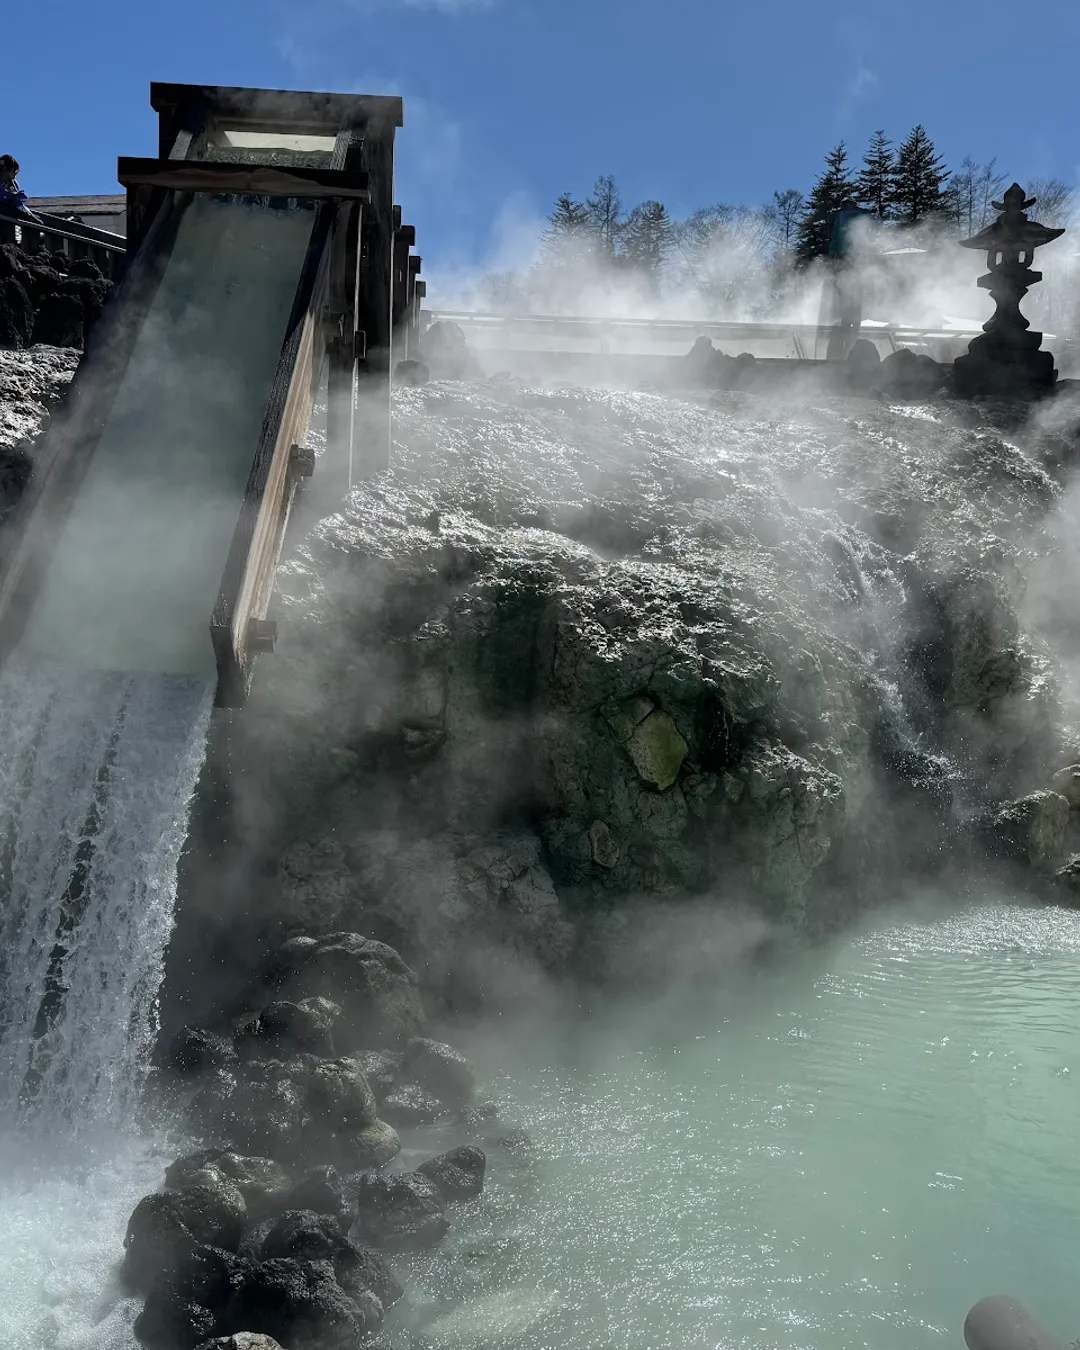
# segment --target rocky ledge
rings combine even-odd
[[[840,399],[786,403],[733,393],[678,399],[567,389],[539,390],[496,379],[398,391],[394,470],[362,485],[283,562],[273,614],[281,634],[276,656],[261,662],[244,716],[216,728],[212,762],[228,771],[203,798],[177,951],[187,922],[203,943],[217,912],[250,895],[247,925],[258,946],[311,926],[355,929],[391,942],[451,1004],[517,990],[525,968],[601,974],[614,962],[660,974],[675,924],[709,971],[722,941],[708,941],[708,916],[721,913],[812,936],[928,878],[961,889],[984,867],[1000,869],[999,883],[1031,891],[1067,859],[1077,812],[1055,786],[1057,772],[1080,762],[1075,696],[1068,679],[1072,622],[1054,569],[1073,565],[1070,476],[1077,454],[1077,410],[1065,399],[1036,414],[1004,405]]]
[[[122,1279],[146,1300],[134,1330],[147,1350],[192,1350],[207,1342],[251,1350],[277,1342],[291,1350],[354,1350],[375,1335],[386,1314],[407,1292],[392,1262],[438,1246],[451,1229],[456,1209],[483,1192],[488,1151],[521,1150],[522,1135],[500,1123],[496,1106],[478,1102],[474,1067],[448,1044],[429,1037],[416,976],[392,948],[353,933],[294,938],[276,953],[249,994],[248,1009],[230,1028],[183,1028],[163,1051],[160,1089],[198,1148],[169,1165],[161,1191],[143,1198],[129,1218]],[[421,1125],[459,1143],[406,1169],[397,1166],[403,1136]]]

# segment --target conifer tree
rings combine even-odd
[[[896,218],[906,225],[913,225],[948,210],[949,202],[945,187],[950,176],[924,128],[920,125],[915,127],[900,147],[897,157],[892,203]]]
[[[811,191],[799,223],[796,251],[797,260],[804,265],[827,252],[831,218],[845,198],[854,197],[856,189],[850,170],[845,142],[841,142],[826,156],[826,166]]]
[[[654,283],[658,280],[663,265],[670,252],[673,240],[673,223],[662,203],[653,199],[637,205],[630,214],[623,228],[620,256],[628,267],[644,275]]]
[[[569,193],[563,193],[557,199],[548,219],[548,226],[541,238],[541,261],[548,264],[564,264],[586,258],[592,252],[594,240],[588,205],[572,197]]]
[[[891,144],[882,129],[874,132],[856,180],[856,199],[880,219],[887,218],[893,200],[895,184],[896,160]]]

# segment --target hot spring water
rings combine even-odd
[[[1080,1159],[1074,1141],[1080,1098],[1080,914],[990,907],[943,921],[893,926],[725,983],[711,995],[677,994],[652,1008],[620,1003],[582,1026],[544,1007],[541,1021],[473,1046],[480,1061],[512,1068],[504,1084],[538,1149],[534,1170],[499,1174],[437,1256],[416,1262],[422,1343],[440,1350],[612,1350],[647,1349],[924,1350],[937,1345],[961,1346],[965,1313],[985,1294],[1011,1291],[1066,1343],[1080,1334],[1074,1255],[1080,1211]]]

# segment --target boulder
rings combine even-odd
[[[358,1061],[349,1057],[320,1063],[310,1074],[308,1089],[308,1105],[313,1116],[336,1131],[361,1130],[377,1121],[378,1113],[376,1098]]]
[[[34,326],[34,308],[21,280],[14,276],[0,277],[0,348],[22,349],[32,345]]]
[[[137,1339],[150,1350],[191,1350],[223,1330],[221,1316],[232,1294],[239,1286],[251,1264],[232,1253],[209,1247],[197,1247],[173,1269],[161,1272],[149,1288],[144,1306],[133,1328]]]
[[[299,1178],[285,1199],[284,1208],[292,1210],[304,1210],[332,1216],[343,1222],[348,1218],[350,1207],[343,1178],[334,1166],[323,1165],[312,1169]]]
[[[433,1182],[442,1201],[450,1201],[472,1198],[482,1193],[486,1166],[486,1157],[481,1149],[471,1146],[462,1146],[419,1165],[415,1170]]]
[[[331,999],[342,1008],[342,1017],[334,1033],[340,1051],[371,1049],[405,1042],[423,1031],[425,1022],[416,975],[392,948],[354,933],[344,932],[314,940],[293,938],[278,954],[273,975],[284,997],[299,1000],[319,996]]]
[[[234,1089],[226,1095],[211,1101],[204,1134],[228,1150],[242,1154],[287,1161],[298,1155],[306,1114],[306,1093],[288,1076],[274,1072],[284,1067],[265,1060],[245,1065],[246,1074],[237,1078]]]
[[[397,1052],[382,1050],[364,1052],[357,1057],[359,1063],[378,1101],[383,1101],[394,1088],[401,1067],[401,1054]]]
[[[388,1176],[375,1172],[361,1173],[358,1183],[357,1206],[359,1229],[371,1245],[393,1251],[419,1251],[436,1245],[450,1229],[437,1187],[429,1178],[416,1172]]]
[[[1004,856],[1029,865],[1039,871],[1049,871],[1061,860],[1069,817],[1069,802],[1059,793],[1042,791],[1029,794],[1001,808],[993,818],[991,826],[992,839]]]
[[[1080,809],[1080,765],[1071,765],[1061,769],[1054,774],[1051,785],[1053,791],[1063,796],[1069,804],[1070,809]]]
[[[401,1152],[401,1141],[395,1129],[385,1121],[377,1120],[360,1130],[344,1132],[337,1137],[335,1151],[343,1166],[357,1171],[384,1167]]]
[[[287,1259],[270,1259],[253,1266],[231,1296],[221,1315],[221,1322],[228,1331],[248,1330],[272,1337],[289,1350],[356,1350],[359,1339],[381,1321],[382,1309],[374,1300],[353,1300],[340,1288],[330,1261],[299,1261]]]
[[[54,292],[44,296],[41,300],[35,316],[32,342],[60,347],[83,348],[85,332],[85,314],[81,296]]]
[[[406,1045],[401,1066],[402,1078],[416,1084],[430,1093],[452,1109],[461,1109],[469,1104],[475,1092],[476,1077],[475,1070],[470,1062],[450,1045],[425,1038],[415,1038]]]
[[[354,1298],[363,1291],[373,1293],[385,1309],[402,1297],[404,1289],[383,1258],[373,1251],[358,1247],[348,1240],[333,1217],[309,1211],[288,1211],[280,1218],[264,1239],[262,1253],[263,1259],[284,1258],[313,1261],[323,1260],[332,1262],[338,1282],[349,1295]]]
[[[32,475],[33,463],[29,452],[23,445],[8,447],[0,447],[0,525],[6,519],[22,496]]]
[[[269,1158],[247,1157],[218,1149],[204,1149],[175,1161],[165,1173],[166,1188],[178,1189],[191,1184],[194,1178],[207,1169],[238,1188],[245,1201],[249,1221],[255,1223],[280,1210],[293,1185],[290,1175],[280,1164]]]
[[[233,1046],[227,1038],[216,1033],[186,1025],[174,1036],[164,1057],[165,1066],[182,1076],[193,1076],[215,1070],[228,1070],[235,1066],[236,1056]]]
[[[333,1026],[340,1016],[340,1009],[328,999],[310,998],[297,1003],[283,1001],[270,1004],[241,1027],[235,1035],[235,1048],[242,1059],[284,1058],[298,1054],[333,1055]]]
[[[194,1184],[179,1190],[145,1196],[138,1204],[129,1219],[124,1244],[123,1278],[135,1289],[146,1290],[153,1281],[176,1270],[200,1247],[213,1247],[236,1252],[247,1220],[246,1204],[238,1188],[222,1179],[216,1184]]]

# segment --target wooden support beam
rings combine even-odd
[[[365,210],[361,238],[361,278],[357,327],[366,333],[366,354],[357,369],[358,394],[354,460],[355,477],[369,477],[388,466],[392,433],[390,393],[393,313],[393,206],[394,124],[386,118],[368,120],[361,129],[360,166],[369,174],[370,206]]]
[[[126,157],[118,160],[118,181],[125,187],[156,187],[171,191],[211,192],[270,197],[333,198],[366,201],[369,195],[367,175],[361,172],[307,167],[289,167],[193,160],[179,161]]]
[[[277,629],[265,619],[293,497],[303,470],[305,457],[296,453],[307,436],[323,339],[322,317],[329,286],[334,207],[328,203],[320,209],[310,241],[223,578],[211,621],[211,634],[219,670],[218,706],[238,706],[246,700],[255,655],[273,650]]]

